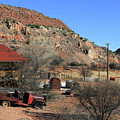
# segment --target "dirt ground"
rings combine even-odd
[[[39,120],[37,117],[39,116],[35,115],[35,113],[40,114],[46,113],[50,113],[51,112],[47,111],[36,109],[29,107],[4,107],[0,106],[0,120]]]
[[[64,92],[62,91],[53,91],[52,93],[52,97],[47,102],[47,106],[43,107],[43,110],[36,109],[29,107],[9,107],[5,108],[1,106],[0,109],[0,120],[57,120],[55,119],[59,120],[63,120],[61,119],[64,117],[65,120],[65,116],[61,116],[59,115],[62,114],[77,114],[75,113],[80,114],[78,113],[85,115],[86,115],[86,111],[80,106],[79,102],[76,98],[72,97],[67,97],[64,95],[60,95]],[[115,119],[118,120],[120,119]]]
[[[31,120],[31,117],[27,115],[22,111],[27,108],[17,107],[9,107],[5,108],[1,106],[0,109],[0,120],[28,120],[26,119]]]
[[[80,114],[82,118],[80,119],[83,120],[88,120],[89,115],[85,109],[79,104],[79,100],[77,98],[64,95],[60,95],[65,92],[63,91],[51,91],[53,92],[49,94],[51,95],[47,102],[47,106],[45,106],[44,105],[43,110],[31,108],[32,107],[9,107],[5,108],[1,106],[0,107],[0,120],[68,120],[69,119],[67,115],[70,117],[71,117],[70,115],[74,115],[75,117]],[[110,120],[120,120],[120,110],[118,111],[112,115],[113,117],[114,118]],[[60,116],[63,115],[64,113],[64,116]],[[73,119],[76,120],[76,119],[77,118]],[[84,117],[85,115],[85,119]],[[67,116],[67,119],[66,118]]]
[[[52,95],[50,99],[47,102],[47,106],[45,106],[44,105],[43,110],[33,108],[29,107],[19,107],[21,106],[15,107],[4,107],[0,106],[0,120],[53,120],[57,119],[56,116],[58,116],[60,114],[66,113],[64,114],[70,113],[68,114],[72,113],[72,114],[76,113],[77,108],[78,110],[79,103],[76,98],[72,97],[67,97],[64,95],[60,95],[65,91],[52,91]],[[61,120],[63,119],[58,119]]]

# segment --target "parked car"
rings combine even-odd
[[[71,89],[66,91],[66,95],[71,95],[72,91]]]
[[[7,107],[12,105],[16,105],[29,106],[37,108],[41,108],[42,110],[42,107],[46,105],[46,102],[43,96],[39,95],[41,96],[30,94],[29,92],[19,93],[15,90],[15,92],[13,93],[0,93],[0,102],[3,107]]]

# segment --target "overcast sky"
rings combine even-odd
[[[0,3],[14,6],[18,7],[22,7],[37,11],[44,14],[45,15],[54,18],[60,19],[69,27],[74,31],[81,36],[86,38],[92,42],[100,46],[106,46],[105,43],[110,43],[110,48],[113,52],[114,51],[119,48],[120,48],[120,6],[120,0],[0,0]]]

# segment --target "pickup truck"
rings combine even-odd
[[[30,106],[35,108],[39,108],[42,109],[42,107],[46,105],[46,102],[43,96],[39,95],[40,96],[31,94],[29,92],[19,93],[15,90],[15,92],[13,93],[3,93],[5,92],[2,93],[1,91],[0,96],[0,102],[3,107],[8,107],[12,105],[17,105],[26,106]]]

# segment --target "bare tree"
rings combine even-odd
[[[32,89],[37,88],[38,84],[40,81],[41,66],[42,67],[46,67],[46,66],[48,67],[52,61],[54,59],[58,56],[57,52],[54,51],[54,47],[52,50],[51,44],[47,38],[45,39],[46,38],[41,38],[32,42],[28,45],[27,45],[23,48],[22,49],[23,54],[28,60],[28,62],[25,62],[23,66],[21,66],[20,73],[20,81],[22,81],[22,85],[25,85]]]
[[[85,77],[90,77],[92,74],[91,70],[87,67],[86,68],[84,67],[83,66],[81,72],[80,70],[80,75],[82,75],[84,79],[85,82]]]
[[[120,92],[120,86],[114,83],[111,83],[107,81],[108,82],[101,82],[94,84],[87,83],[83,85],[79,85],[75,88],[77,88],[77,90],[79,97],[78,97],[82,106],[84,106],[85,109],[90,113],[91,117],[95,120],[107,120],[109,119],[112,112],[120,106],[120,95],[119,90]]]

